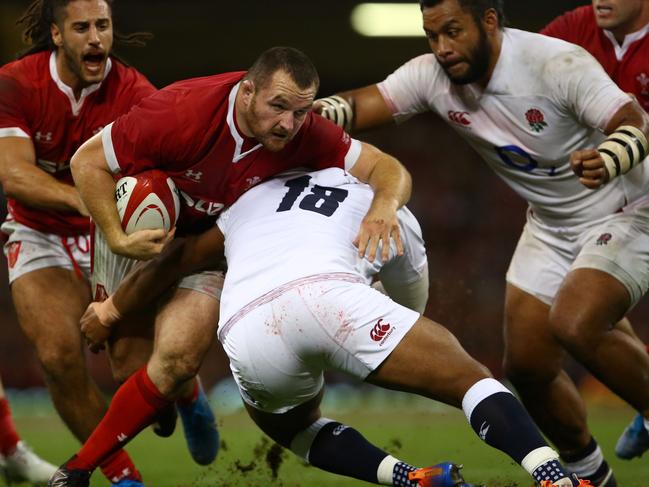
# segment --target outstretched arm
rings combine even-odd
[[[115,201],[115,181],[106,160],[101,132],[84,143],[74,155],[71,161],[71,169],[75,184],[86,206],[96,225],[101,229],[112,252],[134,259],[145,260],[159,254],[170,236],[166,234],[164,230],[143,230],[127,235],[122,229]]]
[[[379,243],[383,242],[381,259],[386,262],[389,257],[389,246],[390,238],[394,239],[397,245],[398,254],[403,255],[403,247],[400,236],[400,229],[396,211],[408,202],[411,194],[412,182],[410,174],[398,160],[367,143],[362,143],[361,155],[350,171],[352,175],[371,186],[374,192],[374,196],[370,207],[362,222],[357,236],[354,242],[359,250],[359,256],[363,257],[369,248],[368,260],[374,261]]]
[[[632,99],[615,113],[605,128],[605,132],[609,137],[596,149],[588,149],[574,152],[570,158],[573,171],[578,175],[582,184],[591,189],[598,188],[617,176],[624,174],[649,156],[649,115],[642,108],[636,100]]]
[[[110,335],[113,327],[122,317],[145,308],[158,299],[161,295],[181,278],[202,270],[217,268],[223,259],[224,237],[216,225],[201,235],[175,239],[166,245],[162,253],[145,264],[135,268],[122,282],[115,293],[102,303],[91,303],[81,319],[81,330],[92,350],[98,350]]]
[[[77,212],[83,215],[88,214],[76,189],[72,186],[59,181],[36,165],[36,156],[34,146],[30,138],[17,136],[0,138],[0,179],[6,196],[34,208],[49,209],[63,211]],[[38,187],[38,191],[33,190]]]
[[[346,130],[354,132],[373,128],[387,124],[393,121],[393,114],[378,88],[376,84],[361,88],[343,92],[333,96],[317,100],[314,105],[314,110],[321,115],[329,119]]]

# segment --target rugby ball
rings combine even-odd
[[[141,230],[150,229],[163,229],[167,232],[173,228],[177,220],[180,209],[180,202],[178,190],[172,180],[164,172],[157,170],[149,170],[136,175],[121,178],[116,184],[116,203],[123,230],[128,234]]]

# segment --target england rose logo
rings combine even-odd
[[[536,132],[541,132],[548,124],[545,122],[543,113],[539,109],[533,108],[527,111],[525,115],[528,122],[531,128]]]

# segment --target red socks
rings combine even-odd
[[[171,403],[161,395],[146,373],[146,365],[129,378],[118,390],[113,398],[106,414],[102,420],[74,458],[67,463],[68,468],[74,469],[93,470],[111,454],[116,452],[143,429],[152,423],[159,411]],[[131,462],[126,468],[133,468]]]
[[[136,480],[141,482],[142,478],[128,454],[124,450],[120,449],[115,453],[110,456],[100,465],[102,473],[112,483],[116,483],[126,478]]]
[[[12,418],[8,400],[4,397],[0,399],[0,453],[4,456],[6,456],[14,451],[16,444],[21,440],[17,432]]]

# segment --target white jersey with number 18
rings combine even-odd
[[[398,272],[400,281],[407,285],[420,278],[428,263],[420,228],[414,216],[404,207],[398,211],[405,256],[396,257],[396,247],[392,241],[389,262],[382,263],[379,256],[374,263],[358,258],[358,252],[353,243],[373,196],[372,189],[337,167],[314,172],[288,172],[248,190],[228,209],[221,214],[217,224],[225,236],[225,250],[228,266],[221,304],[220,322],[225,323],[235,313],[257,298],[289,282],[311,276],[350,274],[369,284],[373,275],[389,268],[391,273]]]

